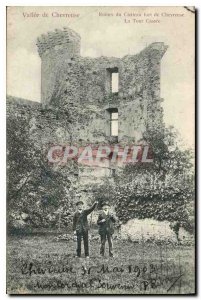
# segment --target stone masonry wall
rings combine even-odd
[[[45,48],[47,43],[43,45],[44,49],[42,55],[40,45],[38,50],[42,60],[42,102],[66,109],[72,105],[77,105],[82,107],[90,112],[90,122],[78,128],[75,123],[75,132],[74,139],[94,142],[107,141],[110,134],[108,108],[117,108],[119,112],[119,127],[118,142],[131,140],[135,143],[142,138],[142,134],[148,126],[150,128],[163,125],[160,92],[160,62],[168,47],[162,43],[153,43],[136,55],[128,55],[122,58],[106,57],[92,58],[84,57],[80,57],[79,53],[80,47],[80,40],[76,33],[66,42],[65,35],[68,34],[68,28],[63,31],[59,31],[62,41],[53,38],[55,44],[49,49]],[[112,93],[110,87],[110,72],[115,71],[119,73],[119,88],[118,93]],[[50,32],[46,38],[49,41]],[[55,45],[58,41],[59,45]]]
[[[94,135],[87,135],[87,131],[83,129],[89,127],[89,124],[95,126],[98,115],[101,124],[100,112],[89,107],[84,109],[80,106],[76,105],[71,107],[68,112],[56,109],[50,106],[46,107],[39,103],[8,96],[7,99],[7,121],[14,119],[20,124],[21,117],[25,120],[26,128],[22,129],[27,131],[29,138],[33,141],[34,145],[33,151],[36,152],[37,150],[42,153],[43,161],[45,165],[49,165],[47,158],[48,151],[51,146],[58,145],[66,146],[73,143],[81,147],[94,141],[104,142],[106,137],[100,135],[98,140],[95,129],[94,130]],[[90,187],[89,189],[93,189],[93,185],[101,182],[106,176],[109,180],[111,176],[110,166],[99,167],[85,166],[75,164],[71,171],[71,164],[68,163],[63,166],[55,164],[50,166],[53,170],[62,172],[72,179],[73,183],[73,188],[74,194],[79,193],[86,189],[86,185]],[[19,148],[16,150],[22,153],[27,149],[22,149]],[[77,118],[72,120],[71,121],[70,113],[71,110],[71,114]],[[16,139],[20,142],[21,136],[16,136]],[[81,132],[85,132],[85,136],[82,136]],[[97,133],[98,131],[98,127],[96,127]]]
[[[111,144],[109,110],[113,108],[118,109],[119,116],[118,121],[118,144],[138,143],[142,139],[142,135],[147,127],[151,128],[163,125],[160,91],[160,62],[168,47],[162,43],[153,43],[136,55],[127,55],[122,58],[108,57],[91,58],[80,56],[80,36],[71,29],[66,28],[62,30],[57,30],[41,36],[37,42],[38,50],[42,63],[41,67],[42,87],[42,103],[40,104],[20,99],[9,97],[7,105],[8,111],[8,118],[13,114],[25,114],[31,138],[36,141],[36,146],[42,148],[46,154],[51,144],[64,145],[72,143],[82,146],[89,144]],[[103,168],[91,167],[79,167],[77,185],[81,189],[85,186],[111,176],[111,168],[109,164]],[[110,77],[112,71],[119,72],[119,88],[118,93],[112,93]]]
[[[52,96],[54,92],[57,75],[62,69],[63,66],[69,64],[73,58],[80,55],[80,37],[77,33],[70,29],[64,28],[64,30],[60,30],[56,29],[54,32],[50,32],[46,35],[42,35],[37,39],[38,52],[41,58],[42,63],[41,68],[41,81],[42,103],[48,103]]]

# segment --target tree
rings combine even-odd
[[[182,226],[187,230],[192,232],[194,228],[193,208],[194,190],[194,183],[192,153],[190,149],[181,150],[177,144],[178,136],[174,129],[172,128],[152,131],[146,131],[144,135],[144,140],[151,146],[154,156],[153,163],[139,163],[126,165],[120,173],[115,176],[114,181],[109,184],[106,182],[103,186],[99,188],[98,197],[101,199],[107,198],[115,205],[118,216],[124,223],[130,219],[135,218],[143,219],[144,218],[153,218],[159,220],[167,220],[171,222],[171,227],[177,235],[180,227]]]
[[[70,188],[77,177],[77,167],[76,162],[69,163],[68,166],[56,168],[48,163],[41,136],[43,129],[43,123],[53,121],[55,112],[45,108],[43,112],[41,108],[34,109],[28,106],[13,105],[8,105],[7,124],[7,186],[8,224],[10,229],[24,226],[34,227],[57,227],[59,222],[60,226],[68,225],[70,221],[70,216],[73,209],[72,201],[74,192],[70,192]],[[36,121],[34,133],[30,121],[35,115]],[[49,146],[45,144],[45,150]]]

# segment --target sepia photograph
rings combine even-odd
[[[195,238],[195,21],[196,7],[166,6],[7,6],[7,95],[6,99],[7,171],[7,264],[6,268],[7,294],[16,295],[196,295]]]

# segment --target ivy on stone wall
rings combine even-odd
[[[101,187],[97,188],[97,198],[100,202],[109,201],[114,206],[120,220],[124,223],[133,218],[143,219],[147,218],[151,218],[162,221],[166,220],[171,222],[171,226],[177,235],[180,226],[191,232],[194,230],[194,182],[192,158],[192,153],[190,149],[181,150],[177,144],[177,134],[173,128],[165,129],[151,131],[147,130],[144,137],[151,145],[154,155],[154,159],[153,163],[138,163],[134,165],[128,165],[120,172],[115,176],[113,182],[106,181]]]
[[[20,106],[13,102],[7,104],[7,190],[8,218],[8,229],[37,228],[71,226],[71,216],[73,212],[74,206],[73,202],[75,190],[71,187],[77,181],[78,169],[77,165],[73,161],[64,167],[56,168],[48,163],[47,158],[47,152],[49,144],[53,144],[61,138],[55,135],[55,130],[61,127],[61,123],[55,117],[56,112],[52,112],[51,109],[44,109],[40,107],[32,107],[28,105]]]

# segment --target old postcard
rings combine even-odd
[[[7,294],[42,294],[113,295],[144,294],[148,295],[195,294],[195,212],[194,179],[195,40],[195,7],[22,7],[7,7]]]

